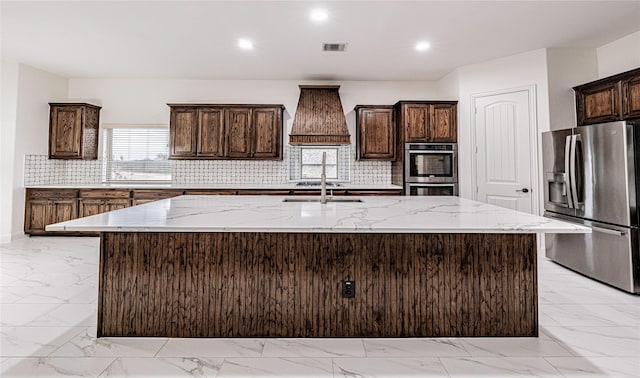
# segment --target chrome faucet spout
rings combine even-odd
[[[321,204],[325,204],[327,203],[326,192],[326,152],[323,152],[322,159],[322,163],[321,184],[321,195],[320,202]]]

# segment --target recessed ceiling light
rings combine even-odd
[[[415,45],[415,49],[418,51],[425,51],[429,49],[431,47],[429,42],[424,41],[420,41]]]
[[[253,42],[247,39],[240,38],[242,39],[238,39],[238,47],[245,50],[252,50],[253,48]]]
[[[315,9],[311,12],[311,19],[315,21],[320,22],[324,21],[328,19],[328,14],[326,10],[319,8]]]

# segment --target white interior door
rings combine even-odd
[[[534,207],[532,177],[532,164],[535,168],[535,162],[532,145],[532,125],[530,98],[533,94],[528,90],[520,90],[511,92],[475,97],[476,185],[476,200],[533,214]]]

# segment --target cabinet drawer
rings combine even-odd
[[[183,195],[184,191],[182,190],[173,190],[169,189],[167,190],[162,189],[158,190],[133,190],[133,198],[137,200],[145,199],[156,200],[168,198]]]
[[[93,189],[89,190],[80,190],[80,198],[101,198],[105,199],[114,198],[126,198],[126,199],[130,198],[130,190],[114,189]]]
[[[74,189],[27,189],[27,199],[43,199],[74,198],[78,198],[78,190]]]
[[[257,189],[253,190],[247,189],[243,189],[245,190],[239,190],[237,194],[242,195],[288,195],[292,192],[291,191],[287,189],[283,190],[263,189]]]
[[[348,190],[348,195],[359,196],[382,196],[397,195],[401,195],[403,189],[388,189],[372,190],[368,190]]]
[[[235,189],[193,189],[191,190],[187,190],[185,191],[185,195],[236,195],[238,191]]]

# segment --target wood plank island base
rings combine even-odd
[[[399,337],[538,336],[536,249],[536,232],[589,232],[586,228],[454,197],[371,197],[360,203],[282,203],[283,197],[213,198],[209,196],[183,196],[49,226],[57,229],[101,231],[98,315],[98,336],[231,337]],[[352,296],[344,295],[343,281],[352,281]],[[473,232],[473,224],[482,221],[478,229]]]

